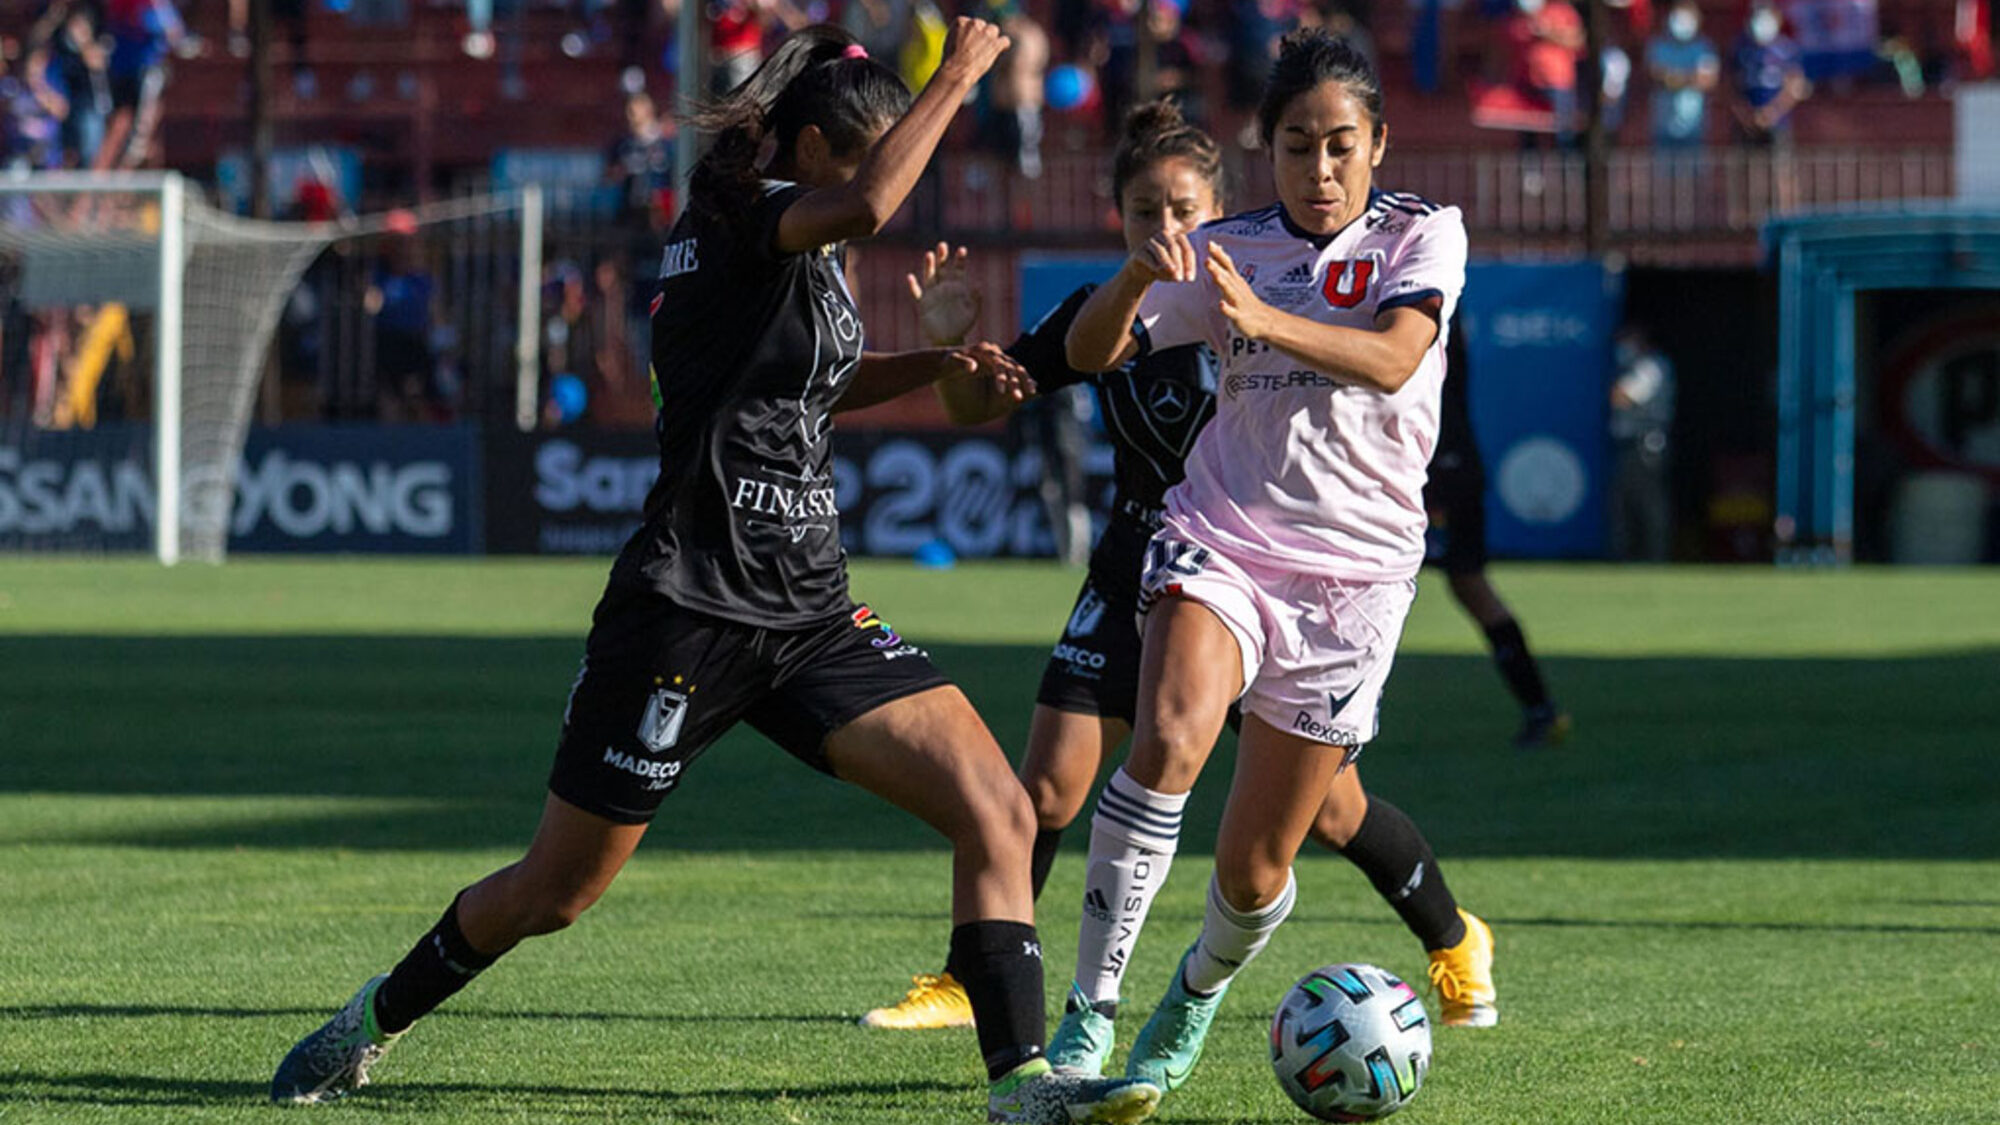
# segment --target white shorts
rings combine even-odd
[[[1380,705],[1402,629],[1417,588],[1414,580],[1355,582],[1277,570],[1234,561],[1211,549],[1176,536],[1170,525],[1150,541],[1141,580],[1140,616],[1162,596],[1179,596],[1200,603],[1216,614],[1236,639],[1242,662],[1242,710],[1283,731],[1330,745],[1359,748],[1378,732]]]

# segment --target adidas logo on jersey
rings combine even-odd
[[[1279,280],[1284,284],[1310,284],[1314,276],[1314,270],[1311,264],[1301,262],[1295,265],[1284,273]]]

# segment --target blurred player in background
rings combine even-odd
[[[1437,445],[1431,461],[1423,498],[1430,518],[1426,560],[1442,568],[1455,600],[1483,631],[1502,679],[1522,709],[1522,721],[1513,743],[1523,749],[1557,745],[1567,738],[1573,722],[1556,706],[1517,620],[1486,576],[1485,473],[1469,414],[1470,366],[1464,341],[1455,324],[1447,337],[1447,376],[1444,382]]]

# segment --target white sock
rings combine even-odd
[[[1239,912],[1225,901],[1212,875],[1204,924],[1200,938],[1186,961],[1184,985],[1193,992],[1208,995],[1227,985],[1267,944],[1272,935],[1293,909],[1296,897],[1296,880],[1288,870],[1286,885],[1278,898],[1260,910],[1249,913]]]
[[[1166,879],[1175,852],[1187,794],[1166,794],[1152,791],[1132,780],[1121,766],[1106,783],[1093,817],[1090,852],[1078,946],[1076,982],[1090,1002],[1116,1001],[1132,951],[1153,900]]]

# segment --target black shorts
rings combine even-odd
[[[108,78],[108,85],[114,111],[121,109],[137,109],[158,100],[162,94],[167,77],[165,64],[156,64],[137,71],[111,73]]]
[[[652,591],[619,583],[608,588],[595,612],[582,667],[571,693],[548,789],[567,802],[615,822],[647,823],[698,755],[739,721],[745,721],[784,750],[817,769],[832,773],[823,749],[827,735],[880,705],[948,683],[920,647],[906,642],[865,605],[856,605],[849,617],[798,631],[755,627],[683,609]]]
[[[1090,569],[1060,638],[1045,666],[1036,701],[1057,710],[1132,721],[1136,714],[1141,642],[1137,624],[1138,579],[1146,537],[1144,531],[1112,523],[1092,556]]]
[[[1474,574],[1485,569],[1487,561],[1484,473],[1476,463],[1467,467],[1442,467],[1434,462],[1423,495],[1429,518],[1426,547],[1426,563],[1439,565],[1448,575]]]

